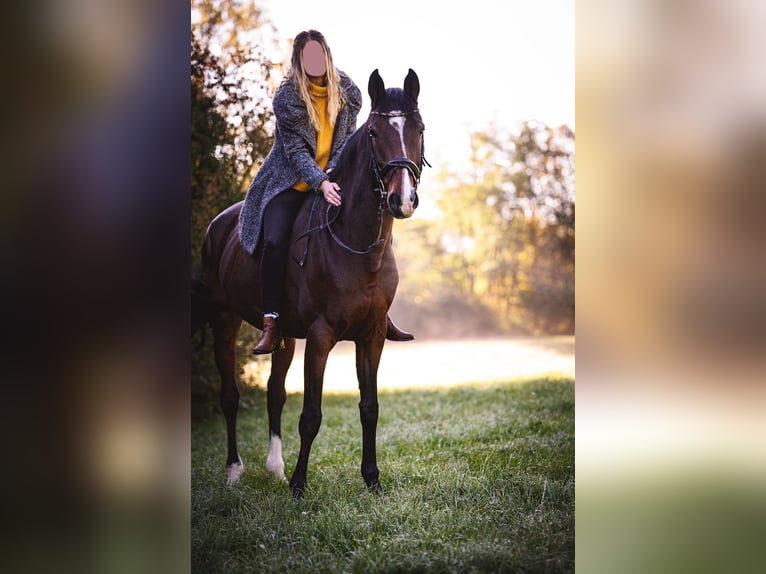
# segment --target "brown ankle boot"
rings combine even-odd
[[[253,354],[269,354],[278,348],[281,339],[277,333],[277,319],[270,316],[264,316],[263,321],[263,329],[262,336],[258,344],[253,350]]]
[[[387,316],[387,322],[386,339],[393,341],[410,341],[414,339],[414,335],[398,328],[394,323],[390,316]]]

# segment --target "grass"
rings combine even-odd
[[[367,493],[360,473],[361,439],[357,395],[347,394],[326,395],[323,400],[323,424],[312,450],[305,500],[293,501],[286,483],[272,479],[263,467],[269,444],[264,396],[239,416],[239,440],[246,471],[238,486],[224,486],[225,435],[222,415],[195,424],[192,435],[192,572],[201,572],[529,572],[574,572],[574,380],[563,378],[548,378],[523,382],[381,393],[378,432],[378,459],[385,495]],[[283,417],[283,450],[288,478],[293,469],[299,444],[297,425],[303,396],[289,394]]]

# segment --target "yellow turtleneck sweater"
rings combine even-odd
[[[326,86],[318,86],[314,84],[309,85],[320,119],[320,128],[317,134],[316,151],[315,161],[320,168],[324,170],[329,162],[334,132],[327,109],[328,97],[328,90]],[[302,180],[293,187],[299,191],[311,191],[311,186]]]

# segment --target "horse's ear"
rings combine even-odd
[[[419,93],[420,89],[419,80],[417,74],[410,68],[404,82],[404,92],[408,95],[417,103]]]
[[[379,74],[378,69],[375,69],[370,76],[368,84],[368,93],[371,99],[372,107],[374,107],[376,101],[385,94],[385,86],[383,81]]]

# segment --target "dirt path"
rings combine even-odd
[[[462,341],[387,343],[384,349],[379,372],[379,390],[387,389],[448,386],[470,382],[490,382],[539,376],[549,373],[558,373],[573,377],[575,373],[575,337],[565,337],[490,339]],[[358,387],[356,378],[354,344],[343,341],[334,349],[329,358],[325,378],[325,392],[355,391]],[[303,341],[298,341],[295,359],[288,375],[286,385],[288,392],[303,391]]]

